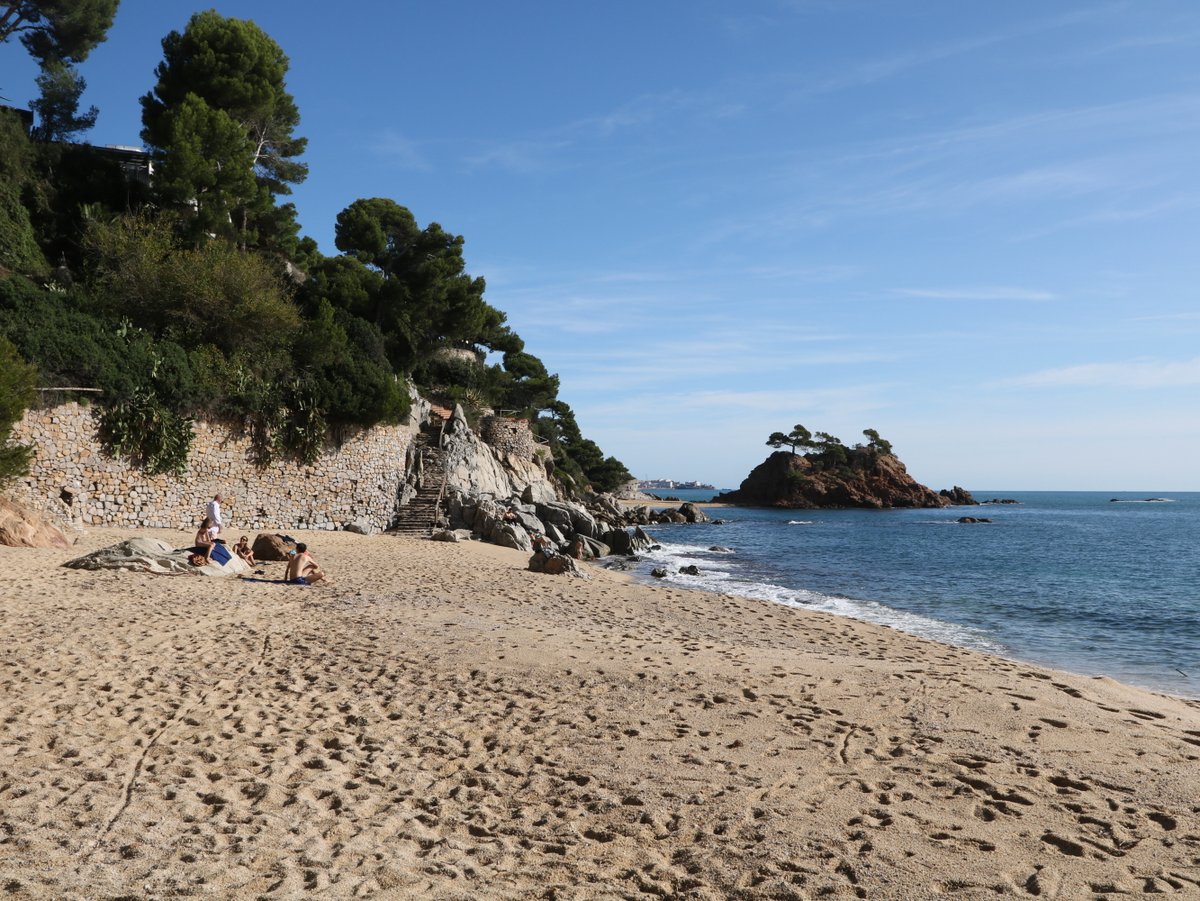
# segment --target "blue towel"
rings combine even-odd
[[[222,544],[217,543],[213,545],[211,553],[211,559],[215,562],[222,566],[229,562],[232,556],[231,552]]]

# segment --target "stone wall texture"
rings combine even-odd
[[[480,425],[480,437],[499,454],[504,454],[527,460],[533,460],[537,443],[526,419],[513,419],[497,416],[484,417]]]
[[[47,410],[29,410],[14,431],[13,440],[35,447],[29,475],[12,484],[5,493],[74,527],[117,526],[196,529],[206,502],[219,492],[225,496],[226,535],[240,530],[304,528],[334,530],[356,522],[379,531],[390,526],[395,514],[399,487],[404,478],[405,459],[416,425],[381,426],[355,432],[339,443],[330,442],[321,457],[311,466],[283,460],[261,469],[254,464],[250,439],[233,425],[198,421],[184,478],[167,475],[150,476],[123,459],[108,457],[97,437],[97,421],[92,409],[72,402]]]

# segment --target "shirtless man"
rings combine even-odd
[[[306,543],[297,543],[294,556],[290,556],[285,574],[285,581],[298,584],[313,584],[325,577],[324,573],[308,553]]]

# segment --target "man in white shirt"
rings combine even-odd
[[[210,527],[215,528],[214,537],[222,531],[223,527],[221,516],[220,504],[223,499],[222,494],[218,492],[206,506],[205,513],[209,520]]]

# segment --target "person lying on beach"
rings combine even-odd
[[[313,584],[323,579],[325,575],[308,552],[306,544],[298,543],[288,562],[285,574],[285,581],[297,584]]]
[[[256,563],[253,552],[248,542],[248,537],[243,534],[234,548],[234,550],[237,556],[253,567]]]

